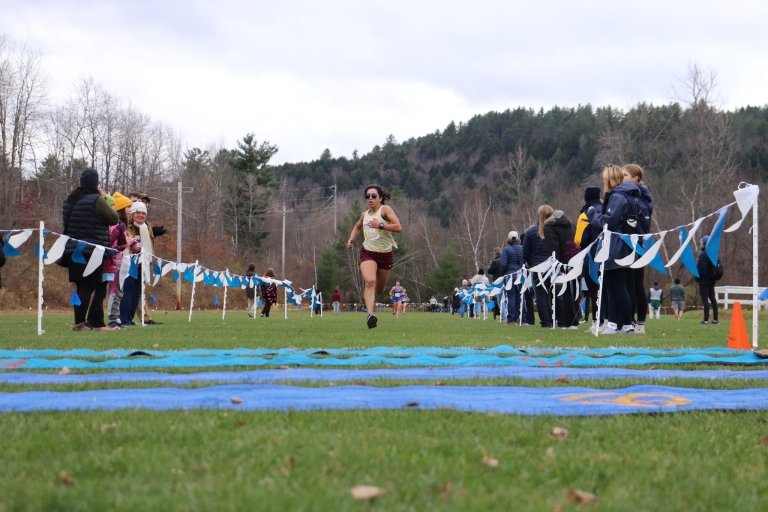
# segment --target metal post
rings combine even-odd
[[[758,271],[759,267],[758,240],[758,206],[759,202],[756,197],[752,208],[753,214],[752,238],[753,246],[753,272],[752,279],[753,293],[752,302],[753,306],[752,311],[752,343],[753,349],[758,349],[758,316],[760,308],[758,297]]]

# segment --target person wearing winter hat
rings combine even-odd
[[[128,239],[139,242],[141,254],[138,271],[138,278],[127,276],[123,284],[123,295],[120,305],[120,321],[124,327],[134,325],[133,319],[136,314],[141,297],[141,278],[147,284],[151,279],[151,267],[150,263],[151,257],[154,253],[154,237],[150,224],[146,222],[147,214],[147,206],[141,201],[136,201],[131,204],[126,233]],[[154,323],[147,320],[145,315],[143,323]]]
[[[600,229],[590,224],[586,212],[591,207],[602,207],[601,197],[600,199],[601,190],[598,186],[590,186],[585,188],[584,195],[584,204],[581,209],[577,220],[574,241],[582,250],[595,241],[600,234]],[[591,329],[596,329],[599,324],[599,319],[596,317],[598,308],[597,307],[599,288],[598,284],[592,277],[590,273],[589,262],[583,267],[582,277],[586,283],[586,290],[584,320],[588,322],[591,311],[593,323]],[[590,252],[593,261],[597,248],[594,245]]]
[[[122,286],[120,285],[119,274],[124,252],[133,247],[138,248],[138,241],[127,238],[126,233],[128,221],[128,210],[132,204],[131,199],[116,191],[111,194],[114,199],[114,206],[119,218],[119,223],[110,227],[110,246],[117,251],[113,256],[105,261],[104,268],[105,275],[111,273],[112,277],[108,279],[107,312],[109,327],[120,328],[120,305],[123,294]]]
[[[70,237],[60,261],[60,265],[68,267],[69,281],[75,283],[77,300],[73,300],[74,308],[74,324],[73,329],[79,331],[91,329],[110,330],[104,323],[103,301],[106,294],[106,287],[102,272],[98,270],[85,276],[85,269],[96,246],[110,247],[109,226],[118,223],[118,216],[106,201],[106,192],[99,187],[99,177],[96,169],[86,168],[81,173],[79,187],[75,188],[63,202],[63,234]],[[77,261],[73,259],[77,247],[82,246],[81,241],[86,246],[82,251],[83,260]]]

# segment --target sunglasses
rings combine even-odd
[[[376,194],[365,194],[365,198],[368,199],[377,199],[379,196]]]

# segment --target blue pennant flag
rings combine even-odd
[[[70,305],[75,306],[79,306],[82,304],[78,294],[77,291],[74,291],[71,296],[69,302]]]
[[[693,250],[690,243],[685,248],[680,259],[687,271],[697,278],[700,278],[697,268]],[[680,235],[681,242],[686,240],[688,236],[688,229],[684,226],[676,228]]]
[[[34,256],[35,258],[39,258],[40,254],[40,248],[39,243],[36,243],[35,246]],[[44,247],[44,258],[47,259],[47,249],[46,251]],[[7,249],[6,252],[7,254]]]
[[[83,252],[86,246],[85,242],[78,241],[74,251],[71,257],[71,261],[77,263],[85,265],[88,263],[85,258]]]
[[[195,269],[194,265],[192,265],[187,267],[185,271],[183,273],[183,278],[188,281],[193,283],[194,279],[194,273]]]
[[[492,301],[487,304],[487,308],[490,310],[493,310],[496,306],[495,301]]]
[[[768,288],[767,288],[759,295],[758,300],[768,300]]]
[[[234,286],[232,287],[241,287],[241,286],[243,283],[239,277],[235,276],[233,280]]]
[[[595,262],[592,254],[588,252],[589,275],[590,279],[596,284],[599,284],[599,270],[600,266],[599,263]]]
[[[706,246],[705,251],[713,265],[717,265],[717,261],[718,259],[720,242],[729,206],[719,209],[719,216],[713,228]]]
[[[9,240],[11,233],[9,230],[8,232],[4,233],[3,237],[4,243],[4,252],[7,257],[16,257],[21,255],[20,251],[16,248],[9,244]],[[35,244],[37,251],[36,257],[39,257],[39,244]]]
[[[156,275],[160,275],[162,270],[160,265],[158,261],[155,261],[153,264],[153,273]]]
[[[156,305],[158,301],[157,297],[154,294],[150,293],[149,297],[151,305]]]
[[[138,280],[139,278],[138,267],[138,257],[131,257],[130,259],[129,276],[133,278]]]
[[[172,282],[176,282],[179,279],[180,275],[178,271],[176,270],[174,270],[172,276]]]

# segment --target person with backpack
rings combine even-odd
[[[584,204],[581,209],[578,218],[574,238],[574,242],[583,250],[595,241],[600,236],[601,230],[590,224],[586,212],[591,207],[602,208],[602,202],[600,196],[600,187],[590,186],[584,190]],[[583,267],[582,276],[586,285],[586,301],[584,315],[585,322],[589,320],[591,310],[593,323],[590,329],[598,329],[602,319],[597,319],[598,309],[597,305],[599,289],[599,283],[593,279],[590,269],[593,264],[597,248],[597,243],[590,250],[588,259]]]
[[[562,210],[556,210],[544,223],[544,238],[550,252],[554,252],[556,259],[561,263],[566,263],[578,252],[578,248],[575,244],[574,239],[575,230],[571,222]],[[558,327],[569,329],[578,328],[579,317],[576,308],[574,282],[564,284],[568,288],[562,295],[558,293],[555,299],[555,322]]]
[[[697,269],[699,276],[696,280],[698,281],[700,295],[703,305],[704,315],[703,319],[700,323],[705,325],[709,323],[709,316],[710,304],[712,309],[712,324],[718,324],[718,304],[716,298],[715,288],[716,276],[716,267],[712,262],[706,252],[706,246],[709,240],[709,236],[703,236],[700,241],[700,253],[697,262]]]
[[[627,174],[638,187],[640,191],[639,211],[637,215],[637,222],[633,233],[642,235],[650,233],[650,222],[653,210],[653,199],[650,191],[643,181],[644,172],[641,166],[633,163],[625,165],[622,170]],[[630,274],[629,289],[633,319],[635,323],[634,328],[636,334],[645,334],[645,326],[648,309],[648,298],[645,292],[644,273],[644,267],[635,269],[629,268]],[[647,249],[654,242],[649,239],[643,247]],[[645,239],[640,238],[638,244],[644,243]]]
[[[591,207],[586,211],[591,224],[601,230],[604,226],[611,232],[608,258],[604,264],[603,282],[607,324],[602,333],[611,335],[619,333],[634,334],[629,289],[630,273],[627,267],[619,265],[616,261],[631,254],[631,248],[617,235],[633,233],[636,225],[640,199],[640,190],[629,175],[616,165],[609,165],[603,169],[602,176],[605,194],[603,208]]]

